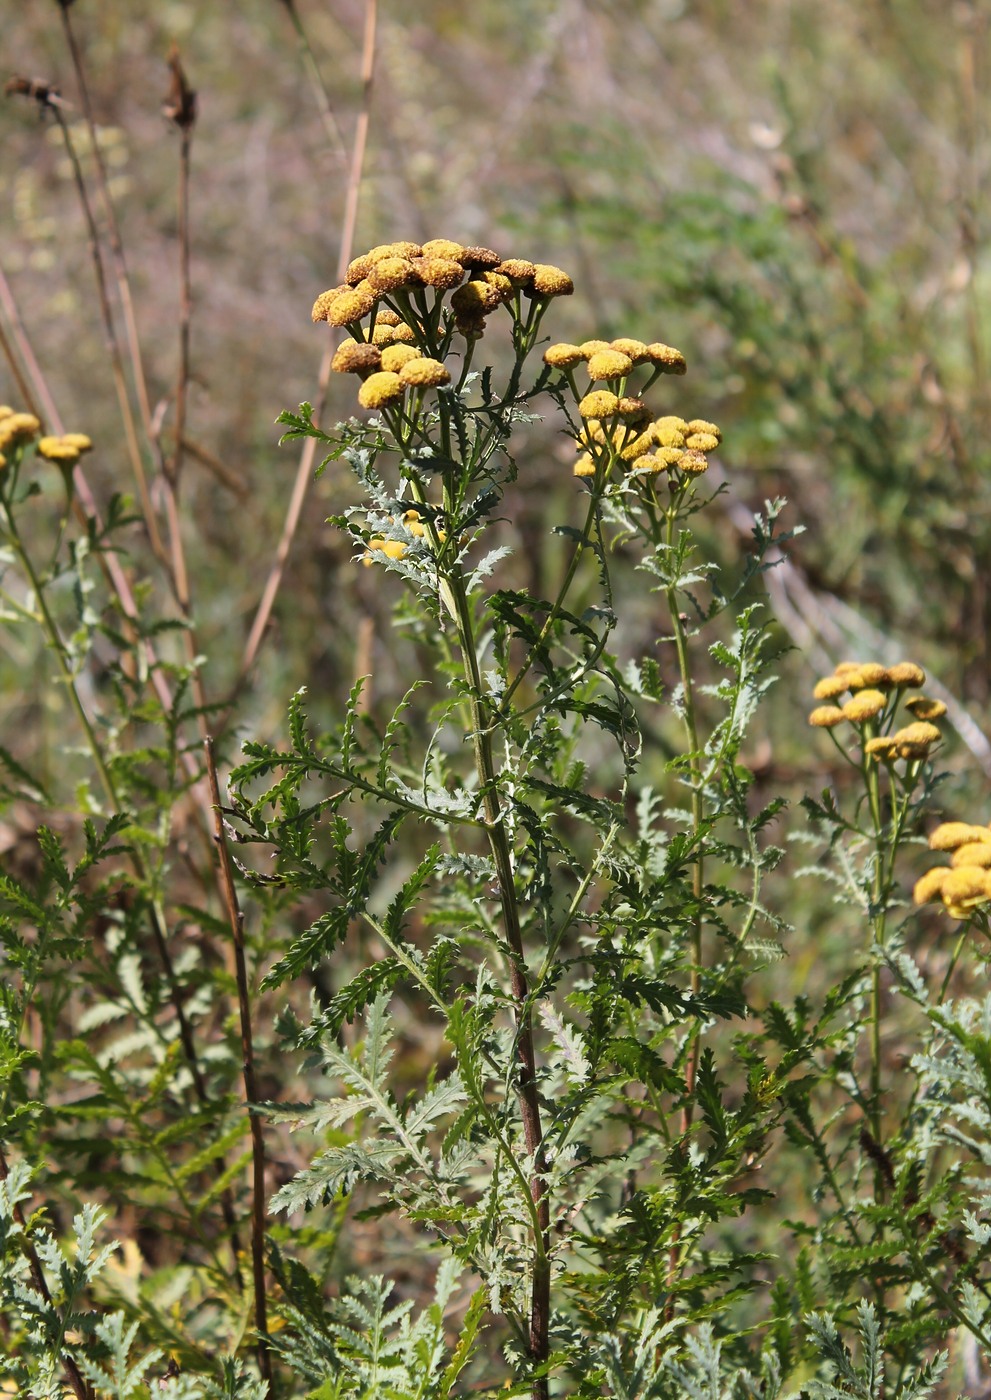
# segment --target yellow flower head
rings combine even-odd
[[[576,460],[574,467],[574,475],[583,477],[590,476],[594,476],[596,469],[596,463],[590,454],[586,452],[581,454]]]
[[[944,884],[949,873],[949,867],[941,866],[927,871],[916,883],[913,890],[913,899],[916,904],[923,904],[936,901],[941,898]]]
[[[364,254],[350,261],[347,269],[345,279],[347,284],[353,287],[366,278],[373,264],[368,254]]]
[[[598,419],[615,416],[618,410],[620,401],[617,395],[607,390],[591,390],[580,402],[578,408],[580,416],[585,419]]]
[[[375,308],[376,298],[371,294],[354,288],[340,293],[328,308],[326,318],[334,326],[348,326],[360,320],[371,312]]]
[[[886,696],[877,689],[862,689],[855,694],[843,705],[842,710],[844,717],[854,723],[860,723],[875,717],[884,710],[886,703]]]
[[[643,342],[637,339],[624,337],[613,340],[609,348],[628,355],[635,364],[642,363],[649,359],[648,346]]]
[[[489,270],[498,267],[502,260],[499,254],[487,247],[472,245],[462,249],[458,259],[464,267],[471,269],[484,269]]]
[[[982,867],[970,866],[947,870],[941,889],[942,899],[947,906],[953,905],[967,909],[988,899],[991,895],[991,890],[987,873]]]
[[[555,343],[548,347],[543,356],[544,362],[553,367],[560,368],[569,368],[582,362],[585,358],[579,346],[568,343]]]
[[[814,727],[833,727],[844,721],[846,717],[841,709],[835,706],[827,705],[817,707],[809,714],[808,723]]]
[[[667,470],[673,463],[666,461],[662,455],[667,449],[661,449],[652,453],[645,453],[636,457],[631,463],[631,472],[638,474],[655,474]]]
[[[700,475],[708,469],[709,465],[708,458],[701,452],[697,450],[685,450],[681,455],[677,464],[679,470],[690,476]]]
[[[591,380],[622,378],[629,374],[633,368],[633,362],[631,358],[619,351],[608,348],[593,354],[588,361],[588,372]]]
[[[838,676],[844,675],[848,673],[855,672],[860,670],[861,664],[849,661],[844,661],[837,664],[834,670],[834,674]]]
[[[8,464],[8,460],[4,454],[0,451],[0,471],[7,467]]]
[[[624,439],[618,450],[620,456],[624,461],[632,462],[648,453],[653,444],[653,436],[649,431],[644,433],[637,433]]]
[[[430,239],[422,245],[422,256],[460,262],[461,257],[465,252],[464,246],[457,242],[442,238]]]
[[[681,375],[686,374],[687,366],[684,355],[675,348],[658,342],[648,345],[647,350],[648,358],[652,363],[661,368],[663,372]]]
[[[865,746],[865,754],[877,760],[885,760],[895,757],[899,746],[892,736],[878,736],[869,740]]]
[[[389,256],[374,264],[367,277],[373,291],[380,293],[387,293],[417,284],[419,280],[412,262],[408,259],[398,256]]]
[[[889,680],[888,668],[876,663],[864,663],[852,671],[845,672],[844,677],[849,689],[854,690],[877,687],[888,684]]]
[[[918,720],[936,721],[947,713],[947,707],[942,701],[920,696],[916,696],[906,701],[906,708],[910,710]]]
[[[931,850],[938,851],[952,851],[967,843],[985,841],[991,837],[991,829],[959,821],[942,823],[936,827],[930,835],[928,843]]]
[[[887,668],[887,677],[890,684],[898,686],[920,687],[925,684],[926,674],[921,667],[911,662],[901,662]]]
[[[686,431],[690,434],[706,434],[715,438],[718,443],[722,441],[722,434],[717,425],[706,420],[693,419],[688,422],[686,426]]]
[[[4,417],[0,422],[0,449],[29,442],[37,436],[41,428],[40,420],[33,414],[22,412],[13,412]]]
[[[0,404],[0,421],[13,415],[14,410],[11,406],[4,404]]]
[[[611,348],[610,343],[602,340],[595,339],[591,339],[581,343],[580,348],[583,358],[587,360],[597,353]]]
[[[951,857],[951,867],[974,866],[986,869],[991,868],[991,839],[986,841],[967,842],[955,849]],[[987,834],[991,838],[991,831]]]
[[[522,259],[509,259],[504,261],[496,268],[496,272],[510,279],[514,286],[525,287],[532,285],[536,272],[536,266],[532,262]]]
[[[526,290],[530,296],[550,297],[570,295],[574,292],[574,284],[570,276],[556,266],[543,264],[534,264],[534,282]]]
[[[899,757],[911,759],[925,757],[932,744],[938,742],[942,737],[938,728],[933,724],[923,721],[916,721],[899,730],[892,736],[898,745]]]
[[[80,433],[64,433],[61,440],[66,444],[74,448],[81,454],[91,451],[93,446],[91,439],[88,435]]]
[[[379,349],[371,343],[346,340],[338,348],[331,363],[332,370],[339,373],[358,373],[376,370],[380,367],[381,357]]]
[[[474,279],[460,287],[452,294],[451,305],[458,318],[473,319],[488,314],[500,305],[503,299],[499,289],[480,279]]]
[[[381,369],[398,374],[406,364],[422,356],[418,349],[411,345],[399,343],[391,343],[381,350]]]
[[[397,313],[388,308],[380,307],[377,312],[374,323],[375,327],[382,326],[396,327],[401,323],[402,319]]]
[[[361,386],[358,393],[359,404],[368,409],[377,409],[395,402],[403,397],[405,387],[399,375],[388,371],[380,371],[370,375]]]
[[[324,291],[316,299],[311,310],[311,318],[314,323],[327,320],[328,310],[346,288],[338,286]]]
[[[499,294],[500,302],[505,303],[511,300],[515,290],[512,281],[497,270],[488,270],[481,271],[479,279],[491,287]]]
[[[73,465],[79,460],[80,450],[67,442],[63,436],[47,436],[41,438],[37,445],[38,454],[46,459],[67,466]]]
[[[833,699],[842,694],[849,688],[845,679],[834,675],[820,679],[816,684],[813,690],[814,698],[824,700]]]
[[[687,426],[686,421],[676,416],[670,415],[655,419],[653,426],[655,441],[661,446],[683,449],[686,444],[686,432]]]
[[[380,537],[373,537],[368,542],[368,550],[382,553],[391,559],[401,559],[407,552],[407,546],[398,540],[386,540]],[[370,555],[365,555],[365,563],[371,563]]]
[[[405,386],[422,388],[442,386],[451,383],[451,375],[444,364],[432,358],[420,356],[406,362],[400,371],[399,377]]]
[[[706,452],[711,452],[719,446],[719,439],[714,435],[708,433],[692,432],[686,439],[686,446],[690,449]]]
[[[412,260],[411,264],[417,278],[425,285],[445,290],[458,286],[464,278],[465,270],[460,263],[454,260],[436,256]]]

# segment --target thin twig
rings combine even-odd
[[[282,533],[243,654],[238,687],[243,684],[255,661],[279,591],[312,475],[317,442],[311,438],[304,444]],[[353,249],[361,182],[369,127],[374,70],[377,12],[377,0],[366,0],[365,23],[362,59],[362,106],[358,116],[350,165],[338,265],[338,281],[343,280]],[[324,350],[319,369],[314,416],[318,421],[325,405],[335,345],[329,341]]]
[[[203,742],[214,816],[214,835],[219,863],[219,874],[233,940],[240,1020],[243,1082],[250,1126],[252,1149],[252,1226],[251,1245],[259,1367],[271,1394],[272,1372],[266,1313],[267,1307],[265,1269],[265,1154],[254,1065],[250,1002],[244,943],[244,922],[234,882],[232,863],[227,845],[212,741],[209,737]]]
[[[22,1231],[22,1248],[27,1259],[34,1287],[49,1307],[55,1307],[38,1255],[28,1234],[27,1224],[21,1206],[17,1203],[12,1207],[13,1218]],[[92,1400],[92,1392],[83,1377],[74,1359],[69,1354],[62,1357],[65,1372],[70,1385],[78,1400]],[[9,1174],[7,1161],[2,1145],[0,1145],[0,1182],[6,1184]]]

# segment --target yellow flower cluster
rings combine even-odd
[[[877,761],[892,762],[898,759],[913,761],[926,758],[931,748],[942,736],[934,721],[946,713],[946,706],[940,701],[917,695],[905,701],[905,706],[914,716],[913,721],[898,729],[893,729],[894,713],[906,689],[917,689],[925,684],[925,672],[915,663],[906,661],[887,667],[879,663],[841,662],[833,674],[818,681],[813,692],[815,699],[827,702],[816,707],[808,717],[813,727],[832,728],[845,722],[864,728],[864,752]]]
[[[37,417],[31,413],[17,412],[7,405],[0,405],[0,469],[7,466],[8,460],[5,454],[8,449],[16,449],[32,441],[40,431],[41,425]]]
[[[42,437],[36,446],[39,455],[64,467],[74,466],[81,456],[92,449],[92,442],[87,435],[79,433],[67,433],[63,435]]]
[[[350,262],[344,283],[319,294],[311,311],[313,322],[326,321],[335,326],[347,327],[356,338],[378,346],[392,342],[375,334],[376,328],[405,326],[416,343],[426,304],[421,298],[431,288],[441,297],[448,292],[457,330],[468,338],[477,339],[485,330],[485,317],[522,294],[534,300],[570,294],[574,289],[572,279],[559,268],[518,258],[504,259],[491,248],[464,245],[441,237],[422,244],[404,241],[378,245]],[[382,299],[391,299],[402,313],[377,311]],[[371,334],[360,335],[362,321],[372,317]],[[347,366],[360,374],[363,367]]]
[[[366,552],[361,561],[367,567],[373,565],[375,553],[380,552],[387,558],[395,560],[403,558],[409,550],[404,542],[394,539],[386,539],[381,536],[374,536],[369,539]],[[427,535],[427,527],[423,524],[419,511],[410,508],[404,513],[402,523],[406,530],[416,539],[424,539]],[[442,529],[436,529],[437,541],[442,544],[446,538],[446,532]]]
[[[919,879],[914,888],[913,897],[916,904],[941,901],[952,918],[965,919],[991,899],[991,827],[956,821],[941,824],[930,835],[929,846],[932,851],[950,853],[950,865],[931,868]]]
[[[573,471],[579,476],[592,476],[600,467],[608,469],[617,459],[633,473],[647,475],[673,471],[696,477],[706,471],[709,464],[707,454],[721,442],[721,432],[715,424],[702,420],[687,421],[670,415],[652,421],[644,400],[593,389],[578,406],[586,425],[578,440],[579,455]]]

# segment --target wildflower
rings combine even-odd
[[[900,758],[913,759],[926,757],[932,744],[938,742],[942,737],[938,728],[933,724],[922,721],[916,721],[899,730],[892,736],[898,745],[898,754]]]
[[[22,412],[12,412],[0,420],[0,448],[30,442],[39,432],[41,428],[40,420],[33,414]]]
[[[455,291],[451,298],[451,305],[458,318],[473,319],[488,314],[501,304],[502,297],[498,289],[479,279],[475,279],[466,283]]]
[[[717,425],[706,420],[693,419],[686,424],[686,431],[690,434],[705,434],[713,436],[716,440],[717,444],[722,441],[722,434]]]
[[[951,866],[955,868],[967,866],[973,866],[986,869],[991,868],[991,841],[982,841],[968,842],[956,848],[951,855]]]
[[[633,362],[631,358],[619,351],[608,348],[592,354],[588,362],[588,372],[592,380],[620,378],[629,374],[633,368]]]
[[[916,904],[922,904],[933,902],[941,897],[944,884],[947,876],[950,872],[948,867],[940,866],[927,871],[916,883],[913,890],[913,899]]]
[[[328,308],[326,318],[330,324],[337,326],[348,326],[360,320],[374,309],[376,298],[371,294],[354,288],[340,293]]]
[[[459,286],[464,276],[464,269],[460,263],[454,260],[437,256],[430,256],[414,260],[410,263],[416,276],[423,284],[444,290]]]
[[[647,354],[650,361],[661,368],[662,372],[683,375],[687,370],[687,365],[684,355],[676,349],[659,342],[655,342],[647,346]]]
[[[465,254],[466,250],[461,244],[454,241],[442,238],[430,239],[422,245],[422,255],[426,257],[439,258],[460,262],[461,257]]]
[[[823,700],[832,699],[846,691],[849,688],[845,679],[836,675],[823,678],[817,682],[813,690],[814,698]]]
[[[631,471],[638,474],[654,474],[666,470],[673,464],[664,460],[659,452],[642,454],[634,459],[631,466]]]
[[[596,462],[590,454],[586,452],[578,457],[574,465],[574,475],[582,477],[590,476],[594,476],[596,469]]]
[[[901,686],[920,687],[925,684],[926,674],[922,668],[911,662],[901,662],[887,668],[887,678],[890,685]]]
[[[854,690],[877,687],[888,683],[889,676],[887,668],[877,663],[864,663],[854,669],[844,673],[848,688]]]
[[[569,343],[555,343],[548,347],[543,356],[544,362],[553,367],[560,368],[569,368],[585,360],[580,347]]]
[[[420,538],[425,537],[426,533],[426,529],[420,520],[419,512],[411,509],[405,512],[403,518],[403,522],[407,530],[415,537]]]
[[[686,439],[686,446],[690,449],[706,452],[714,451],[719,445],[719,439],[713,434],[696,432],[688,435]]]
[[[707,457],[699,450],[689,450],[682,453],[677,463],[678,469],[688,475],[700,475],[708,469],[709,463]]]
[[[655,439],[659,446],[671,447],[680,449],[686,447],[686,433],[687,425],[683,419],[675,416],[666,416],[655,420],[653,427]]]
[[[13,415],[14,411],[11,406],[5,404],[0,406],[0,421]]]
[[[533,296],[549,297],[571,295],[574,290],[574,285],[570,276],[554,265],[535,264],[533,284],[527,290],[528,295]]]
[[[381,349],[381,369],[398,374],[408,362],[421,357],[421,352],[414,346],[401,343],[392,343]]]
[[[947,714],[947,706],[940,700],[917,696],[906,701],[906,707],[920,720],[934,721]]]
[[[814,727],[834,727],[846,719],[842,709],[828,705],[816,707],[809,715],[808,722]]]
[[[943,823],[936,827],[929,837],[929,849],[936,851],[952,851],[967,843],[984,841],[991,837],[991,829],[959,821]]]
[[[339,346],[331,362],[332,370],[339,373],[357,373],[380,369],[381,354],[378,348],[371,343],[346,340]]]
[[[311,313],[311,318],[314,323],[327,320],[329,309],[346,288],[339,286],[323,291],[314,301]]]
[[[515,290],[511,280],[496,270],[483,270],[478,278],[499,293],[500,303],[505,303],[512,299]]]
[[[350,261],[346,271],[345,278],[347,284],[353,287],[367,277],[373,263],[368,254],[364,254]]]
[[[428,357],[417,357],[407,361],[400,371],[399,378],[405,386],[424,388],[442,386],[451,382],[451,376],[445,365],[439,361]]]
[[[991,897],[987,872],[979,867],[971,866],[947,870],[941,889],[941,895],[946,906],[954,905],[966,909]]]
[[[91,440],[85,434],[67,434],[56,436],[47,436],[40,439],[37,446],[38,453],[46,459],[67,467],[75,465],[82,453],[92,449]]]
[[[371,342],[378,347],[382,348],[395,344],[415,344],[416,336],[412,327],[402,322],[394,325],[382,321],[381,312],[372,329]]]
[[[387,540],[381,537],[373,537],[368,542],[368,549],[370,553],[365,556],[364,562],[369,565],[372,561],[370,552],[381,552],[388,558],[395,560],[401,559],[407,552],[407,546],[398,540]]]
[[[638,397],[632,396],[622,396],[619,401],[617,413],[629,426],[640,426],[649,420],[650,414],[649,409],[644,401]]]
[[[653,455],[662,465],[665,469],[679,466],[685,454],[681,449],[669,446],[658,446]]]
[[[861,723],[875,717],[882,712],[886,704],[886,698],[883,693],[875,689],[866,688],[859,691],[843,705],[842,710],[844,717],[854,723]]]
[[[390,256],[374,264],[369,273],[368,280],[373,290],[383,293],[399,290],[416,283],[418,279],[412,262],[401,256]]]
[[[402,398],[405,390],[405,385],[398,374],[386,371],[380,371],[369,376],[360,387],[358,394],[359,403],[365,408],[374,409],[386,406]]]
[[[500,256],[490,248],[478,246],[469,246],[462,249],[457,260],[465,267],[469,269],[492,269],[498,267],[502,260]]]
[[[578,409],[580,416],[585,419],[595,419],[614,416],[618,409],[620,400],[617,395],[607,390],[592,390],[579,402]]]
[[[635,364],[643,362],[649,358],[648,347],[644,342],[631,338],[619,338],[612,341],[609,348],[620,352],[629,356]]]
[[[653,438],[651,432],[645,432],[623,439],[618,449],[619,456],[625,461],[632,462],[647,453],[653,444]]]
[[[536,266],[532,262],[522,259],[509,259],[504,261],[496,268],[496,272],[510,279],[514,286],[525,287],[532,285],[536,274]]]
[[[587,360],[597,353],[611,348],[610,343],[602,340],[595,339],[591,339],[582,343],[579,347],[583,358]]]
[[[839,676],[854,672],[859,671],[860,667],[860,663],[846,661],[838,663],[834,669],[834,674]]]
[[[897,756],[898,744],[892,736],[877,736],[866,743],[864,750],[867,755],[878,760],[888,760]]]

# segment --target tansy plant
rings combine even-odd
[[[930,805],[942,713],[916,664],[844,663],[817,685],[811,723],[838,745],[852,782],[807,807],[828,847],[815,866],[849,904],[836,984],[775,1000],[788,899],[798,891],[768,833],[784,802],[762,795],[741,755],[768,677],[766,628],[754,598],[780,505],[753,521],[755,548],[731,584],[701,548],[694,521],[708,507],[718,426],[674,411],[668,380],[687,371],[681,352],[659,340],[551,342],[543,324],[573,282],[560,268],[442,239],[372,248],[312,308],[342,336],[332,366],[354,390],[355,416],[328,432],[304,406],[281,417],[288,438],[313,437],[354,474],[333,523],[393,609],[406,694],[388,701],[389,674],[357,678],[336,728],[320,720],[337,698],[297,691],[284,745],[248,741],[222,801],[211,744],[185,740],[191,723],[205,734],[216,708],[196,701],[199,660],[151,663],[161,629],[130,604],[122,622],[95,609],[89,567],[127,522],[118,507],[76,537],[66,510],[44,567],[20,520],[58,467],[69,506],[84,435],[46,436],[34,415],[0,409],[0,507],[10,615],[42,627],[96,771],[75,862],[57,832],[41,829],[37,878],[0,877],[0,934],[10,978],[0,986],[0,1321],[12,1385],[41,1398],[314,1396],[329,1400],[442,1400],[458,1394],[767,1400],[783,1395],[923,1398],[938,1384],[947,1334],[988,1344],[991,1092],[986,1072],[991,1003],[952,1003],[910,956],[898,913],[909,848]],[[562,435],[560,554],[546,598],[521,585],[502,520],[528,482],[514,455],[538,416]],[[951,822],[931,838],[953,864],[922,876],[915,893],[984,928],[991,835]],[[151,1271],[134,1242],[115,1260],[87,1191],[167,1245]],[[885,1040],[897,993],[915,1015],[916,1057],[894,1073]],[[117,648],[102,709],[87,688],[96,642]],[[15,793],[41,792],[0,748]]]

